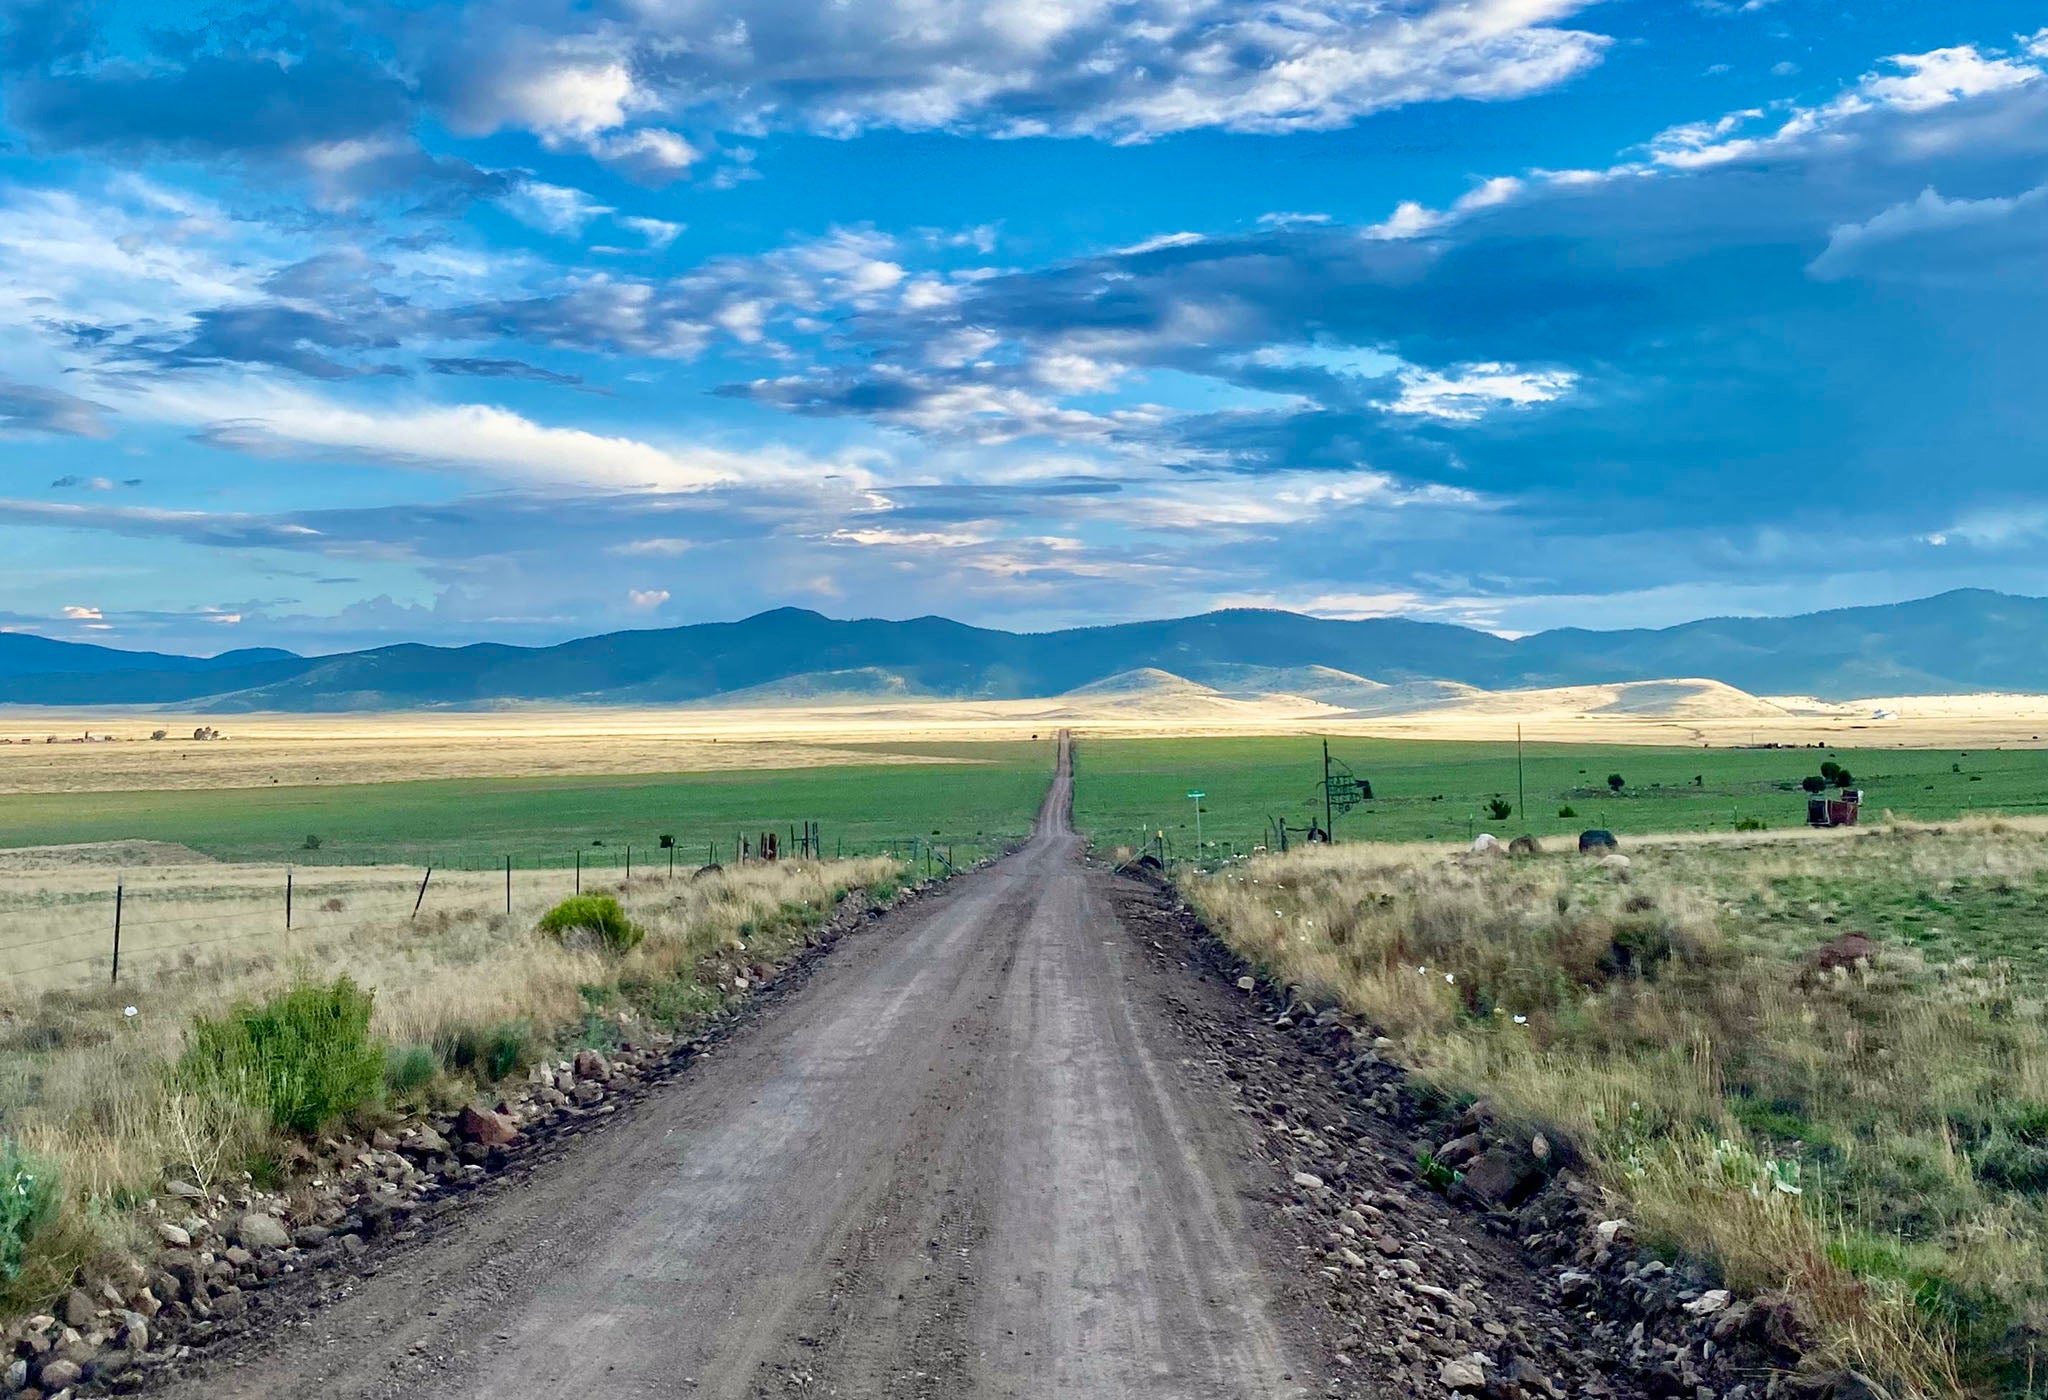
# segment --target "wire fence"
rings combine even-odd
[[[477,848],[436,851],[418,865],[358,865],[318,860],[288,864],[189,863],[104,869],[69,864],[0,871],[0,988],[34,992],[106,978],[119,985],[167,967],[195,964],[208,950],[268,939],[265,951],[305,949],[317,941],[444,916],[500,914],[513,919],[531,918],[573,893],[626,889],[639,892],[695,878],[702,869],[732,862],[827,860],[889,855],[925,876],[943,874],[999,852],[1009,840],[984,834],[956,839],[937,833],[852,842],[826,841],[816,822],[773,831],[737,832],[726,838],[652,845],[489,853]]]

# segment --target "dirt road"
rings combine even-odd
[[[262,1348],[186,1382],[179,1397],[580,1397],[584,1396],[1103,1397],[1265,1400],[1321,1393],[1311,1359],[1238,1205],[1272,1182],[1246,1178],[1245,1127],[1222,1098],[1189,1088],[1153,980],[1111,908],[1113,876],[1084,865],[1068,819],[1071,767],[1065,755],[1027,848],[843,943],[809,983],[688,1075],[519,1185],[467,1208],[454,1225]]]

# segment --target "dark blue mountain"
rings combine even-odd
[[[1884,694],[2048,690],[2048,600],[1965,590],[1905,603],[1776,618],[1717,618],[1656,630],[1561,629],[1514,640],[1463,627],[1398,619],[1331,620],[1278,611],[1228,610],[1185,618],[1023,634],[969,626],[943,618],[838,620],[800,609],[778,609],[736,622],[611,633],[545,647],[400,645],[312,658],[272,651],[241,652],[205,659],[122,652],[13,634],[0,635],[0,703],[60,705],[167,704],[204,700],[215,709],[307,711],[480,705],[516,701],[679,704],[789,682],[817,694],[819,676],[857,676],[899,694],[994,698],[1060,694],[1117,673],[1148,667],[1194,676],[1217,666],[1328,667],[1386,682],[1448,680],[1494,689],[1685,677],[1711,678],[1757,693],[1801,693],[1837,698]]]

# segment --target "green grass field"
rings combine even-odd
[[[1829,757],[1848,768],[1866,794],[1865,812],[1937,821],[1973,812],[2048,813],[2048,751],[1708,749],[1530,744],[1524,752],[1525,813],[1517,795],[1516,748],[1510,744],[1339,738],[1330,752],[1372,785],[1375,799],[1336,819],[1338,840],[1468,840],[1474,833],[1556,835],[1602,826],[1622,834],[1727,829],[1746,819],[1777,829],[1804,825],[1806,795],[1796,785]],[[1193,854],[1195,818],[1189,790],[1203,790],[1202,834],[1212,857],[1271,841],[1274,822],[1283,818],[1297,832],[1321,817],[1321,740],[1309,736],[1201,739],[1088,739],[1077,743],[1076,821],[1100,843],[1134,845],[1161,828],[1176,855]],[[1486,805],[1497,798],[1518,808],[1508,819],[1495,818]],[[1618,795],[1607,784],[1614,772],[1625,780]]]
[[[958,759],[944,764],[883,764],[646,775],[471,779],[337,786],[15,795],[0,801],[0,848],[128,839],[176,842],[221,859],[350,864],[391,863],[489,867],[511,856],[519,867],[570,865],[580,850],[587,865],[601,870],[621,862],[630,843],[636,864],[665,862],[658,838],[675,836],[678,864],[701,862],[714,842],[721,860],[730,858],[735,833],[775,829],[787,841],[790,826],[821,822],[824,854],[909,850],[911,837],[953,846],[958,857],[978,856],[1028,834],[1053,766],[1050,738],[1042,742],[891,746],[891,750]],[[319,837],[318,850],[305,849],[308,835]]]

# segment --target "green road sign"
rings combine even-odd
[[[1190,799],[1194,799],[1198,800],[1206,796],[1205,791],[1199,790],[1191,790],[1185,794]]]

